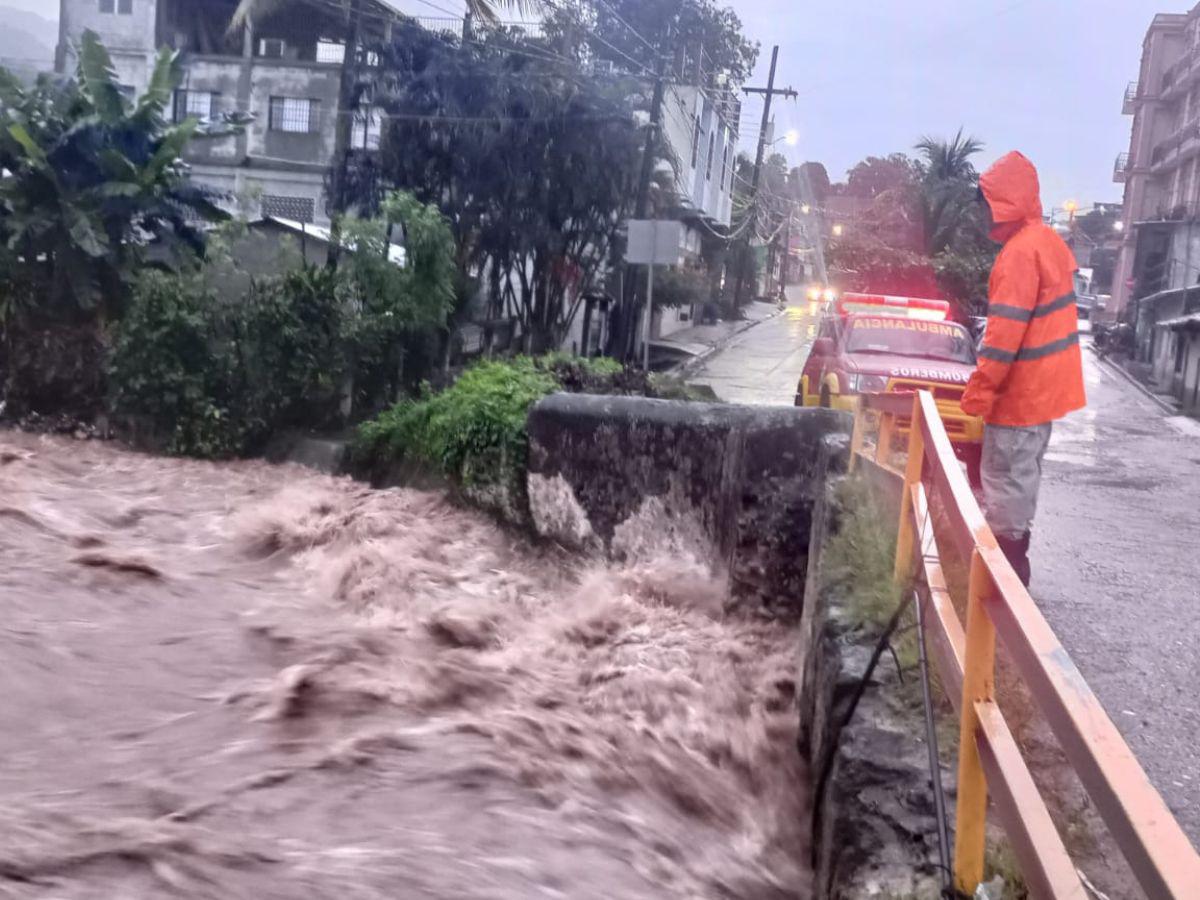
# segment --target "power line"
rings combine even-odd
[[[647,66],[615,46],[596,33],[585,25],[582,30],[587,35],[599,42],[613,52],[624,58],[638,68],[645,74],[651,77],[656,77],[655,73]],[[571,11],[566,9],[551,0],[540,0],[540,2],[549,7],[570,14]]]
[[[597,0],[598,3],[608,10],[619,23],[623,25],[627,30],[641,41],[653,53],[657,55],[658,49],[652,44],[626,21],[619,14],[613,6],[605,0]]]
[[[461,18],[461,13],[450,10],[433,2],[430,0],[416,0],[416,2],[446,14],[452,18]]]

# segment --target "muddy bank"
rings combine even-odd
[[[0,642],[7,678],[0,704],[0,830],[0,896],[69,898],[130,897],[808,897],[805,776],[795,749],[793,635],[777,623],[723,617],[723,579],[676,551],[619,568],[536,551],[434,492],[378,491],[285,465],[196,463],[126,453],[105,445],[0,431],[0,595],[5,617]]]

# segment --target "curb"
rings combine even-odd
[[[668,371],[672,374],[685,379],[711,358],[726,348],[732,340],[756,326],[771,320],[782,314],[783,310],[776,310],[764,318],[742,323],[739,327],[723,337],[702,353],[683,362],[674,368]]]
[[[1156,394],[1117,363],[1111,361],[1105,357],[1100,356],[1093,346],[1092,351],[1098,361],[1110,370],[1119,375],[1168,415],[1175,416],[1180,414],[1179,410]]]

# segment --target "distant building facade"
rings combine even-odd
[[[338,109],[345,46],[340,37],[345,27],[333,6],[329,15],[307,7],[304,16],[282,11],[233,31],[228,28],[236,4],[233,0],[60,0],[60,37],[55,66],[60,73],[75,69],[78,45],[85,30],[97,32],[109,53],[123,88],[135,96],[147,87],[159,47],[172,47],[182,53],[184,77],[170,110],[177,121],[190,116],[211,120],[230,110],[252,114],[254,119],[241,135],[190,144],[185,156],[195,181],[225,193],[230,211],[254,220],[264,215],[320,225],[329,221],[325,190],[326,176],[333,156],[338,115],[355,116],[352,145],[364,149],[378,146],[379,122],[369,113]],[[379,23],[381,14],[395,15],[389,6],[374,3],[370,22]]]
[[[1125,185],[1123,206],[1124,238],[1113,288],[1114,311],[1120,313],[1133,300],[1195,284],[1200,271],[1200,254],[1193,253],[1200,241],[1200,231],[1195,221],[1200,211],[1200,5],[1187,14],[1160,14],[1154,18],[1145,36],[1139,79],[1127,87],[1122,110],[1133,117],[1129,150],[1116,158],[1114,180]]]
[[[1158,386],[1180,398],[1194,397],[1200,389],[1200,345],[1191,339],[1191,317],[1200,310],[1200,7],[1186,13],[1155,15],[1145,35],[1139,78],[1126,89],[1122,111],[1133,116],[1129,150],[1116,158],[1114,180],[1125,185],[1122,242],[1113,282],[1111,315],[1132,317],[1136,327],[1137,358]]]

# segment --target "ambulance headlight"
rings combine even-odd
[[[847,381],[850,391],[856,393],[876,393],[886,391],[887,380],[884,376],[853,373],[847,376]]]

